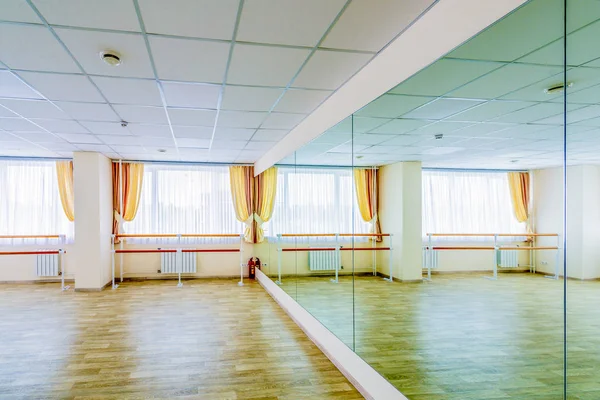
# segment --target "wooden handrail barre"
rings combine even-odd
[[[432,249],[435,250],[493,250],[496,249],[492,246],[440,246],[433,246]]]
[[[293,234],[287,233],[289,234],[281,234],[280,237],[335,237],[336,235],[340,237],[389,237],[391,234],[360,234],[344,233],[336,234],[332,233],[314,234]]]
[[[32,239],[36,238],[47,239],[57,239],[61,238],[61,235],[0,235],[0,239]]]
[[[34,255],[53,254],[60,254],[62,252],[61,251],[57,250],[45,250],[43,251],[0,251],[0,255]],[[64,253],[66,253],[66,251],[62,251]]]
[[[189,238],[194,237],[199,237],[208,238],[215,237],[213,238],[232,237],[239,238],[242,234],[179,234],[181,235],[175,234],[119,234],[114,236],[117,238],[168,238],[187,237]]]
[[[133,254],[153,253],[176,253],[178,249],[116,249],[114,253]],[[217,253],[236,252],[240,252],[240,249],[182,249],[182,253]]]
[[[555,237],[559,235],[555,233],[525,233],[521,234],[507,233],[501,233],[497,234],[491,233],[478,233],[480,234],[472,233],[427,233],[426,236],[439,237],[475,237],[492,237],[496,236],[501,237],[539,237],[543,236],[550,237]]]
[[[500,247],[499,250],[558,250],[559,248],[555,246],[545,246],[529,247],[523,246],[525,247]]]

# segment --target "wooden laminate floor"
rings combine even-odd
[[[29,285],[0,285],[0,399],[136,398],[247,399],[361,399],[360,395],[334,366],[285,314],[257,283],[250,283],[240,289],[234,280],[192,280],[179,290],[172,281],[125,282],[116,291],[108,290],[95,293],[61,292],[57,284]]]
[[[283,285],[304,307],[412,400],[487,399],[563,399],[563,281],[548,280],[538,274],[500,274],[498,281],[485,280],[482,275],[440,275],[425,283],[390,283],[374,277],[356,277],[353,285],[351,277],[342,277],[339,284],[332,284],[328,278],[294,278],[285,280]],[[568,399],[600,400],[600,281],[581,282],[568,280],[567,284],[568,352]]]

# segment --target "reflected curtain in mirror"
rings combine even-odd
[[[254,230],[254,243],[260,243],[264,241],[264,232],[262,225],[270,220],[272,216],[275,202],[277,187],[277,182],[278,176],[276,167],[271,167],[254,178],[255,185],[254,196],[255,196],[254,201],[255,210],[254,215],[254,221],[255,225]]]
[[[112,234],[118,234],[121,230],[122,224],[126,221],[132,221],[136,216],[141,196],[143,181],[144,169],[144,165],[140,163],[112,163],[113,191],[113,227]]]
[[[529,189],[530,181],[528,172],[508,172],[508,179],[515,218],[520,222],[524,222],[528,221],[529,215]]]
[[[355,189],[358,206],[362,219],[366,222],[371,222],[371,228],[370,233],[378,234],[381,233],[380,225],[378,217],[378,182],[377,169],[371,168],[356,168],[354,172]],[[381,241],[380,237],[373,239],[377,241]]]
[[[56,161],[56,171],[59,194],[63,210],[66,216],[69,221],[74,221],[74,197],[73,174],[73,161]]]
[[[253,210],[254,188],[254,168],[251,166],[233,166],[229,168],[230,174],[230,178],[231,194],[237,220],[245,224],[244,235],[245,241],[251,243],[254,241],[254,215]]]

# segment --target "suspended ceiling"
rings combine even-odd
[[[282,162],[306,164],[381,165],[402,161],[421,161],[428,167],[465,168],[537,168],[561,165],[563,155],[563,98],[561,93],[547,94],[543,90],[563,82],[562,0],[533,0],[466,43],[355,113],[353,121],[347,118]],[[570,163],[600,163],[600,47],[596,44],[600,34],[600,0],[579,0],[569,2],[567,82],[574,84],[568,90],[568,158]],[[435,139],[435,134],[443,134],[443,139]]]
[[[254,162],[375,56],[389,42],[431,4],[433,0],[402,2],[391,0],[288,0],[135,0],[2,0],[0,11],[0,156],[70,157],[73,151],[98,151],[112,158],[220,162]],[[105,50],[115,50],[122,56],[122,64],[116,68],[104,64],[98,55]]]

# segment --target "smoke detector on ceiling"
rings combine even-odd
[[[107,64],[114,67],[118,66],[122,63],[121,56],[118,52],[111,50],[105,50],[100,53],[100,58]]]
[[[555,94],[562,93],[565,89],[565,84],[563,83],[559,83],[548,88],[544,89],[544,93],[549,94]],[[573,84],[572,82],[568,82],[566,85],[567,88],[571,87]]]
[[[157,151],[160,153],[165,153],[168,151],[165,149],[158,149]]]

